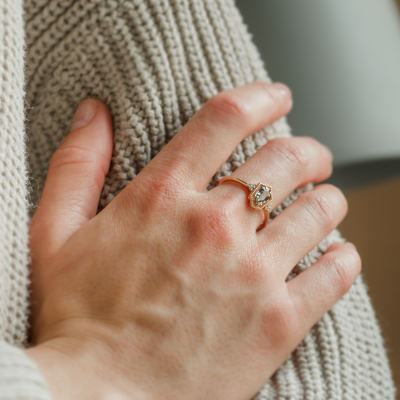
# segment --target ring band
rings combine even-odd
[[[257,232],[258,231],[266,226],[269,220],[269,212],[271,208],[270,204],[272,201],[272,187],[261,183],[255,184],[248,183],[238,178],[230,177],[224,177],[219,183],[219,185],[226,182],[235,182],[249,189],[250,193],[248,197],[250,201],[250,206],[255,209],[263,211],[264,215],[264,220],[262,224],[257,228]]]

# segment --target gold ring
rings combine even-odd
[[[271,208],[270,204],[272,201],[272,187],[268,185],[262,183],[254,184],[248,183],[238,178],[230,177],[224,177],[219,183],[219,185],[225,182],[229,181],[238,183],[243,186],[244,186],[250,190],[250,193],[248,197],[250,201],[250,206],[255,209],[263,211],[264,215],[264,220],[262,224],[257,228],[257,232],[258,231],[266,226],[269,220],[269,212]]]

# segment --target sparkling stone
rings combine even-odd
[[[256,205],[261,206],[267,202],[271,197],[270,189],[268,187],[262,186],[257,192],[254,197],[254,200]]]

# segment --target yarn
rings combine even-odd
[[[79,103],[89,96],[101,99],[109,106],[114,118],[115,146],[111,167],[100,200],[100,209],[104,208],[147,164],[206,101],[220,91],[255,81],[270,81],[238,11],[232,0],[79,0],[62,2],[59,6],[53,1],[31,1],[26,8],[27,23],[26,27],[29,105],[29,150],[32,174],[38,183],[37,194],[43,187],[50,158],[68,132],[73,115]],[[393,397],[393,384],[378,325],[364,285],[360,277],[350,292],[325,315],[258,395],[258,399],[362,399],[388,399]],[[290,130],[284,118],[242,142],[212,180],[209,189],[213,188],[221,178],[230,174],[270,139],[279,136],[290,136]],[[297,273],[311,265],[335,241],[343,241],[338,232],[334,232],[302,260],[297,267]],[[271,216],[275,216],[306,190],[312,189],[310,185],[294,192]]]
[[[108,104],[114,119],[115,145],[111,168],[102,191],[99,210],[107,206],[188,121],[205,101],[220,91],[255,81],[270,81],[248,32],[232,0],[27,0],[25,7],[27,56],[28,143],[33,205],[38,203],[51,157],[69,131],[74,112],[81,101],[88,97],[96,97]],[[259,400],[288,399],[394,399],[394,386],[379,327],[363,280],[360,276],[351,289],[310,331],[298,347],[255,397]],[[18,174],[19,192],[10,176],[6,182],[0,174],[0,195],[7,204],[8,199],[20,198],[20,208],[0,211],[1,225],[7,220],[8,228],[16,231],[14,242],[19,247],[10,251],[11,241],[1,253],[0,273],[9,277],[6,283],[9,296],[11,275],[19,275],[18,268],[11,261],[13,251],[19,256],[19,266],[26,266],[26,245],[24,189],[23,149],[21,53],[18,53],[14,92],[1,81],[1,100],[13,98],[17,106],[9,104],[7,114],[0,114],[0,145],[11,150],[11,133],[4,130],[4,124],[16,124],[11,129],[16,132],[15,157],[8,151],[0,168],[10,164],[7,174]],[[271,138],[291,135],[286,120],[282,118],[241,143],[211,181],[209,189],[215,187],[219,180],[232,173]],[[1,298],[0,306],[16,311],[18,323],[7,323],[7,330],[14,333],[8,335],[0,328],[0,335],[10,343],[20,342],[25,333],[27,285],[26,272],[22,272],[23,279],[18,284],[17,297]],[[305,257],[295,268],[289,280],[316,261],[331,243],[344,240],[336,229]],[[271,214],[272,219],[304,192],[313,188],[309,186],[296,190]],[[15,0],[0,0],[1,5],[12,7]],[[7,232],[0,226],[1,247]],[[11,197],[12,193],[20,193],[19,197]],[[2,61],[0,69],[7,71]]]
[[[28,302],[28,243],[27,178],[25,148],[24,109],[24,68],[22,2],[13,0],[0,0],[0,7],[0,337],[12,345],[22,346],[25,336]]]

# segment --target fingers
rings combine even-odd
[[[276,208],[295,188],[310,183],[316,183],[326,179],[332,174],[332,155],[329,149],[314,139],[307,137],[294,137],[292,138],[277,138],[271,140],[232,174],[232,177],[236,177],[251,183],[262,183],[272,186],[272,195],[271,209]],[[242,186],[229,183],[222,185],[210,192],[210,194],[227,198],[231,196],[242,196],[241,202],[242,206],[240,211],[248,221],[253,219],[252,230],[262,222],[263,215],[248,206],[248,190]]]
[[[310,327],[340,299],[350,288],[361,271],[361,259],[354,246],[349,243],[335,243],[329,247],[326,253],[309,268],[292,280],[287,283],[288,292],[297,311],[297,315],[302,327],[304,327],[304,331],[299,333],[302,338]]]
[[[285,115],[290,111],[292,104],[290,90],[282,84],[269,84],[258,82],[222,92],[210,99],[193,117],[149,165],[144,173],[170,171],[182,182],[196,190],[204,191],[214,174],[227,159],[242,140]]]
[[[347,213],[347,202],[341,191],[337,188],[331,185],[324,184],[318,186],[311,191],[303,194],[286,209],[273,220],[268,226],[260,231],[257,236],[261,249],[268,242],[268,257],[276,258],[270,261],[281,275],[286,276],[289,272],[300,260],[329,234],[340,223]]]
[[[105,176],[109,169],[113,146],[113,138],[112,119],[107,107],[100,100],[88,99],[79,106],[73,122],[72,131],[52,157],[46,182],[40,202],[31,223],[31,247],[33,252],[46,251],[51,251],[59,247],[84,223],[96,215],[100,195],[103,185]]]

